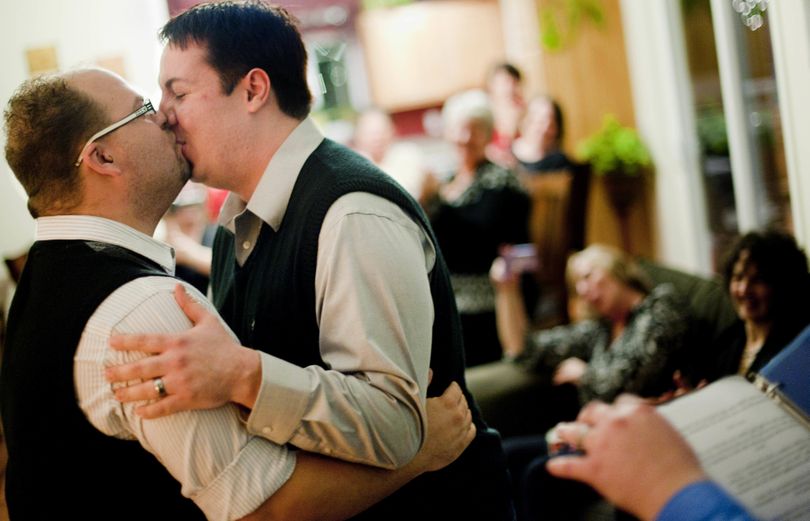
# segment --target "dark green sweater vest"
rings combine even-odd
[[[202,512],[180,493],[180,486],[162,465],[136,441],[119,440],[101,433],[88,422],[78,405],[73,378],[73,358],[86,323],[99,304],[117,288],[138,277],[167,274],[150,261],[126,249],[98,242],[72,241],[44,241],[33,244],[11,307],[0,384],[0,402],[9,457],[6,478],[6,497],[11,519],[30,520],[75,519],[204,519]]]
[[[342,195],[352,192],[367,192],[388,199],[400,207],[427,231],[433,244],[437,244],[427,219],[419,206],[402,188],[369,162],[343,147],[326,139],[306,161],[293,189],[283,221],[276,233],[264,222],[252,254],[241,268],[235,262],[233,234],[221,227],[215,240],[211,282],[215,305],[244,344],[301,366],[324,365],[319,348],[319,331],[315,313],[315,275],[320,229],[328,209]],[[433,377],[427,396],[438,396],[454,380],[464,389],[479,435],[461,458],[445,469],[416,479],[398,492],[360,517],[364,519],[451,519],[468,514],[470,519],[511,519],[511,509],[506,488],[507,479],[499,436],[493,431],[488,431],[464,382],[463,341],[447,268],[437,246],[436,264],[430,275],[430,285],[435,314],[431,358]]]

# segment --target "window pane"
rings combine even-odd
[[[702,166],[714,262],[716,267],[738,232],[738,220],[723,107],[723,103],[711,9],[709,0],[681,0],[688,63],[692,87],[699,138],[703,155]],[[775,77],[769,30],[767,22],[756,31],[750,31],[740,20],[738,46],[743,74],[744,103],[748,117],[748,124],[756,149],[750,156],[756,158],[753,168],[758,212],[757,221],[762,228],[769,226],[791,231],[790,206]]]

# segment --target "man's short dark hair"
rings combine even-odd
[[[81,91],[70,87],[63,76],[42,76],[23,83],[10,99],[4,113],[4,121],[7,138],[5,153],[7,162],[29,196],[28,207],[33,217],[58,214],[73,208],[81,202],[81,182],[74,164],[85,142],[93,133],[109,124],[109,117],[101,106]]]
[[[200,4],[178,15],[167,23],[160,31],[160,38],[162,42],[184,49],[190,44],[196,44],[207,49],[207,62],[218,72],[224,93],[230,94],[241,79],[253,68],[261,68],[267,73],[280,108],[285,114],[301,120],[309,114],[312,98],[306,81],[307,55],[295,18],[283,8],[255,0],[243,2],[224,1]]]

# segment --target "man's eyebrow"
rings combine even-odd
[[[170,78],[164,82],[164,86],[167,90],[171,90],[173,84],[179,81],[183,81],[179,78],[173,77],[174,78]]]

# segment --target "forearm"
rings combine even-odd
[[[432,338],[433,308],[428,275],[435,260],[433,247],[422,230],[402,209],[379,197],[364,193],[350,193],[335,202],[325,217],[320,235],[315,278],[315,311],[318,324],[320,356],[328,370],[313,366],[306,368],[306,377],[291,381],[297,372],[291,368],[274,371],[271,379],[264,377],[264,384],[283,382],[272,394],[287,396],[284,387],[294,391],[288,409],[298,424],[288,431],[291,443],[342,459],[388,467],[400,467],[411,459],[422,443],[425,429],[425,402]],[[329,452],[324,440],[333,448]]]
[[[247,521],[269,520],[314,521],[334,521],[346,519],[360,513],[389,495],[422,472],[418,462],[409,465],[397,471],[393,471],[342,462],[306,453],[299,453],[295,470],[290,479],[267,501],[253,514],[243,519]]]
[[[183,494],[191,499],[212,519],[233,519],[254,510],[280,487],[293,471],[294,458],[287,449],[250,435],[246,432],[235,407],[231,405],[206,410],[182,412],[152,420],[145,420],[134,411],[142,402],[116,403],[112,390],[125,384],[107,384],[103,377],[104,367],[149,358],[144,353],[112,351],[109,347],[109,332],[130,333],[142,331],[146,327],[153,331],[176,332],[188,327],[188,320],[178,308],[172,297],[173,281],[165,277],[139,279],[120,288],[101,306],[90,320],[77,351],[74,366],[77,396],[80,406],[90,422],[100,431],[110,436],[126,439],[136,439],[148,452],[152,453],[181,484]],[[126,384],[138,385],[134,380]],[[203,458],[193,456],[204,453]]]
[[[262,355],[264,377],[258,400],[248,419],[248,430],[277,443],[290,443],[302,449],[341,459],[387,468],[401,467],[411,459],[421,445],[424,434],[424,409],[419,391],[415,384],[384,374],[347,374],[314,366],[301,368],[266,355]]]
[[[499,339],[503,347],[505,356],[514,358],[523,352],[526,341],[526,337],[528,330],[528,319],[520,290],[516,284],[505,283],[503,287],[497,290],[495,299],[496,311],[496,320]]]

